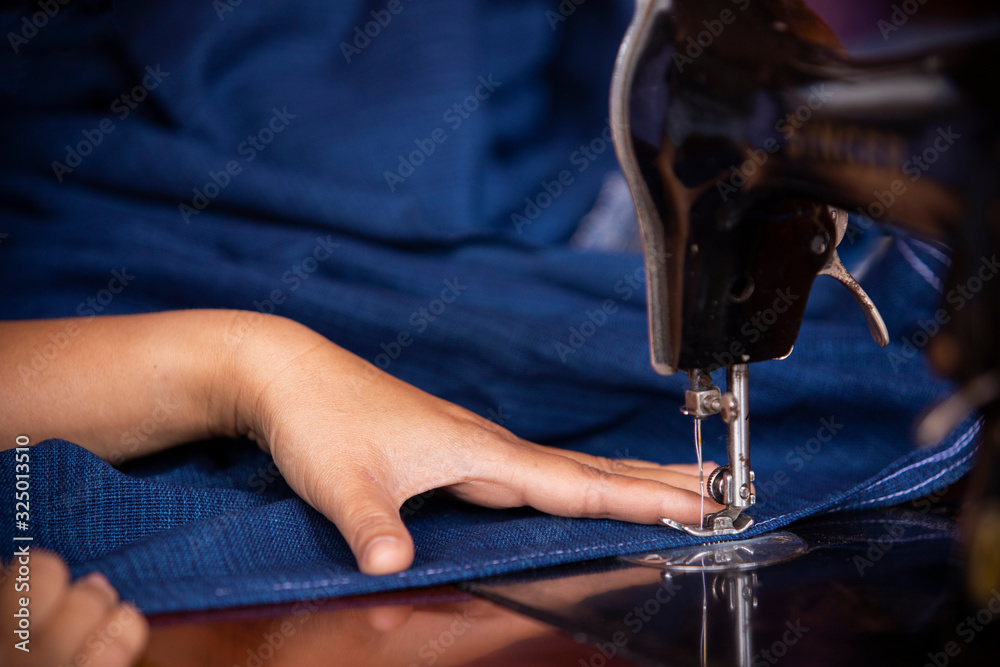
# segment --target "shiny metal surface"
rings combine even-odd
[[[665,573],[682,572],[710,572],[746,570],[769,566],[805,554],[808,548],[806,541],[784,530],[752,538],[683,547],[651,553],[623,556],[624,561],[637,565],[658,568]]]
[[[963,599],[956,542],[959,533],[954,502],[937,494],[899,509],[831,516],[794,524],[795,532],[811,549],[801,557],[750,570],[670,572],[609,559],[472,582],[463,586],[470,593],[438,588],[327,601],[307,599],[292,605],[153,618],[153,636],[142,667],[206,667],[219,665],[249,667],[362,665],[402,667],[427,666],[612,667],[634,665],[802,666],[815,667],[851,665],[959,667],[993,665],[1000,654],[1000,589],[981,603]],[[952,490],[951,497],[963,496],[961,488]]]
[[[733,396],[736,409],[727,422],[728,430],[727,439],[729,466],[729,474],[728,483],[730,491],[727,505],[732,509],[744,510],[752,506],[755,500],[751,487],[751,470],[749,428],[749,409],[748,364],[733,364],[727,368],[727,392]]]
[[[469,584],[469,590],[560,627],[574,636],[587,637],[595,646],[591,659],[566,664],[598,665],[610,656],[625,657],[645,665],[794,666],[873,665],[954,666],[995,664],[1000,651],[1000,590],[984,604],[964,599],[955,548],[958,525],[917,501],[910,510],[885,510],[822,518],[794,525],[794,531],[810,544],[810,551],[800,557],[750,571],[672,572],[665,578],[658,569],[606,561]]]
[[[658,373],[699,368],[710,370],[739,361],[756,362],[785,356],[795,340],[803,311],[795,307],[758,341],[741,336],[742,326],[771,305],[782,290],[806,299],[817,273],[832,275],[846,284],[863,308],[877,343],[886,343],[885,329],[868,299],[836,258],[834,238],[842,239],[844,226],[827,220],[830,206],[897,223],[916,233],[960,245],[973,240],[971,269],[977,253],[997,248],[995,222],[987,211],[998,176],[998,156],[990,148],[997,135],[997,96],[982,68],[997,56],[999,27],[996,15],[973,25],[977,29],[938,34],[933,47],[876,60],[849,57],[831,31],[800,2],[733,3],[725,0],[638,2],[634,19],[620,52],[613,81],[611,107],[617,154],[634,199],[646,252],[652,358]]]
[[[849,53],[833,31],[800,1],[640,0],[616,62],[611,94],[611,123],[617,155],[634,200],[644,247],[652,365],[661,374],[694,369],[708,370],[786,357],[793,348],[816,275],[833,276],[848,288],[861,307],[875,342],[886,346],[889,333],[872,301],[839,260],[835,246],[846,236],[842,211],[861,214],[861,224],[848,232],[862,235],[874,219],[949,246],[954,252],[949,276],[941,284],[943,319],[924,350],[933,367],[963,388],[919,428],[922,439],[934,439],[976,406],[985,415],[984,443],[967,511],[975,574],[968,580],[982,600],[1000,581],[1000,545],[984,536],[1000,533],[1000,394],[995,389],[1000,370],[1000,282],[992,280],[1000,245],[1000,101],[994,68],[1000,57],[1000,12],[995,4],[968,11],[921,2],[910,4],[921,17],[904,49],[877,43],[861,55]],[[743,501],[744,479],[734,479],[733,502]],[[763,332],[756,323],[763,312],[773,321]],[[699,535],[716,528],[676,526]],[[740,466],[730,454],[730,468],[735,476]],[[725,531],[727,516],[713,518]],[[890,9],[910,19],[898,3]],[[937,13],[955,20],[935,23]]]
[[[748,368],[747,364],[735,364],[727,369],[727,392],[720,396],[718,388],[712,385],[709,373],[696,369],[689,373],[693,389],[687,391],[685,406],[681,411],[695,418],[695,446],[700,453],[699,426],[701,420],[719,413],[728,426],[727,441],[728,464],[715,469],[709,476],[705,489],[714,500],[726,506],[723,510],[704,516],[701,525],[684,524],[665,517],[660,517],[660,523],[698,537],[720,537],[740,534],[753,525],[753,519],[742,512],[756,502],[751,484],[753,477],[750,461]]]
[[[650,23],[673,8],[673,0],[636,0],[634,18],[623,39],[612,78],[610,98],[610,123],[616,155],[635,202],[642,240],[647,280],[647,306],[649,321],[651,363],[658,373],[671,374],[677,371],[680,337],[680,303],[677,292],[667,286],[680,282],[682,266],[677,262],[677,249],[683,239],[668,239],[656,213],[656,208],[648,189],[644,186],[636,159],[630,120],[631,108],[631,96],[638,58],[653,35],[649,29]]]

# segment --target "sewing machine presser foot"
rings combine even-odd
[[[707,515],[704,518],[702,526],[684,524],[665,517],[659,518],[662,524],[685,532],[696,537],[713,537],[737,535],[747,530],[754,522],[753,518],[743,513],[741,509],[733,508],[727,508],[719,512]]]
[[[661,523],[694,536],[710,538],[741,534],[753,525],[753,518],[743,513],[756,501],[751,484],[755,478],[750,466],[748,418],[748,364],[735,364],[727,368],[727,391],[724,395],[713,383],[709,373],[698,369],[688,372],[692,388],[685,393],[685,404],[681,411],[695,419],[695,446],[701,464],[701,438],[700,421],[718,413],[728,427],[728,452],[729,464],[716,468],[707,478],[704,491],[715,501],[726,506],[723,510],[705,516],[701,525],[684,524],[665,517],[660,518]]]

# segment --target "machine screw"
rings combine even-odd
[[[811,241],[810,248],[813,253],[817,255],[821,255],[825,253],[829,245],[829,235],[825,234],[816,234]]]
[[[736,397],[731,393],[727,392],[718,399],[718,409],[724,422],[728,424],[736,413],[738,407]]]
[[[726,505],[730,504],[729,491],[729,483],[731,476],[728,466],[720,466],[713,470],[710,474],[706,481],[706,488],[713,500],[721,504]]]

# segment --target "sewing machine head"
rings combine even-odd
[[[846,234],[848,210],[891,221],[913,233],[948,242],[956,249],[953,276],[965,276],[985,249],[998,247],[1000,224],[993,199],[1000,176],[997,147],[998,94],[985,70],[997,61],[998,25],[981,23],[976,31],[906,58],[862,61],[847,57],[834,34],[801,2],[730,0],[637,0],[635,17],[621,47],[612,84],[611,123],[618,158],[635,202],[644,246],[652,365],[663,375],[687,370],[692,382],[683,409],[698,421],[719,413],[729,426],[729,464],[711,473],[705,486],[727,510],[707,517],[701,527],[666,523],[703,537],[740,533],[753,522],[742,512],[753,504],[747,421],[747,364],[786,357],[795,343],[813,281],[819,275],[833,276],[846,286],[858,302],[876,344],[888,345],[888,334],[876,307],[840,262],[836,248]],[[974,307],[961,311],[929,347],[930,360],[943,373],[969,388],[987,376],[998,387],[998,287],[994,283]],[[966,395],[960,417],[974,406],[995,411],[1000,389]],[[710,371],[726,367],[729,390],[724,394],[711,384]],[[912,161],[936,143],[948,143],[931,165]],[[951,413],[924,428],[935,435],[955,423]],[[874,207],[884,192],[896,201]]]

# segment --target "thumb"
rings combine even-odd
[[[397,573],[409,568],[414,558],[414,548],[412,539],[400,517],[399,510],[401,503],[394,501],[381,485],[367,482],[360,476],[341,480],[328,502],[317,508],[335,523],[351,549],[362,572],[371,575],[380,575]]]

